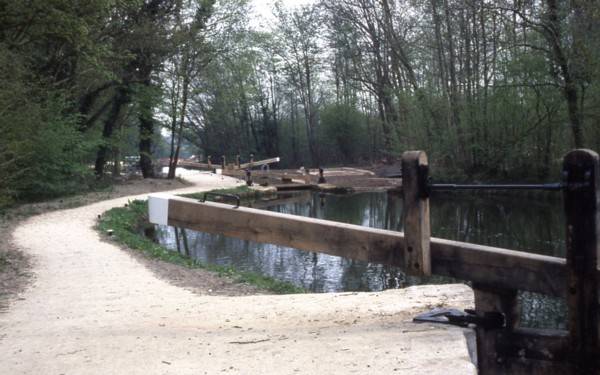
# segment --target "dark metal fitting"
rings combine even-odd
[[[505,326],[505,315],[499,312],[484,312],[479,314],[474,310],[466,309],[462,311],[455,309],[439,308],[416,316],[413,320],[415,322],[422,322],[448,324],[463,327],[467,327],[472,324],[485,329],[498,329]]]

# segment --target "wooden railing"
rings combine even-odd
[[[252,241],[269,243],[369,262],[399,266],[414,275],[436,274],[471,281],[474,292],[476,314],[482,318],[495,314],[502,316],[502,324],[493,326],[476,326],[478,365],[480,374],[599,374],[598,358],[599,338],[598,283],[600,276],[597,264],[599,223],[598,216],[598,189],[599,163],[597,154],[588,150],[574,150],[563,159],[563,192],[566,217],[567,259],[430,237],[427,156],[422,152],[406,152],[403,157],[404,233],[266,211],[211,202],[199,202],[192,199],[158,194],[150,196],[149,208],[151,222],[211,233],[217,233]],[[529,329],[519,327],[520,310],[517,297],[518,290],[540,293],[566,299],[568,308],[568,331]]]

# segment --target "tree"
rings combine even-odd
[[[320,164],[319,148],[317,143],[318,111],[319,106],[318,87],[319,73],[321,69],[321,49],[319,41],[321,16],[316,6],[304,6],[291,10],[284,9],[281,3],[276,3],[275,14],[278,20],[276,33],[278,50],[278,54],[283,61],[287,78],[299,97],[304,111],[304,119],[306,132],[312,163],[316,166]]]

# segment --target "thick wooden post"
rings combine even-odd
[[[251,171],[250,169],[246,169],[246,182],[247,186],[252,186],[253,182],[252,181]]]
[[[323,168],[319,167],[319,175],[318,182],[319,184],[324,183],[326,183],[326,181],[324,177],[324,172]]]
[[[222,155],[222,171],[224,172],[226,168],[226,156],[224,155]]]
[[[236,156],[236,166],[239,170],[240,169],[241,163],[240,156],[238,153]]]
[[[214,169],[212,168],[212,164],[211,155],[208,155],[207,158],[207,162],[209,170],[210,170]]]
[[[516,290],[506,290],[500,289],[486,285],[474,283],[473,285],[475,308],[476,314],[481,317],[491,313],[496,313],[504,315],[505,323],[503,327],[486,327],[482,325],[477,325],[476,330],[477,354],[478,373],[481,375],[499,375],[512,373],[516,373],[514,368],[512,372],[508,372],[510,365],[510,359],[504,357],[500,354],[497,339],[498,335],[505,335],[518,325],[519,316],[520,312],[518,303]]]
[[[572,358],[577,374],[599,374],[600,370],[598,358],[600,354],[599,312],[598,275],[597,271],[599,252],[598,240],[600,229],[600,223],[598,210],[599,188],[599,159],[598,154],[590,150],[580,150],[573,150],[565,156],[563,163],[563,176],[566,187],[564,191],[564,203],[566,219],[566,241],[568,322],[570,346],[572,353]]]
[[[430,224],[429,201],[427,188],[428,170],[428,161],[425,152],[419,151],[406,151],[402,157],[402,170],[403,178],[402,182],[404,198],[403,215],[405,241],[405,245],[403,249],[403,257],[407,273],[413,275],[431,275],[430,240]]]

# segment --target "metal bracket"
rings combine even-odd
[[[238,195],[230,194],[226,194],[210,192],[208,192],[204,194],[203,199],[199,201],[203,203],[207,201],[206,200],[208,196],[219,197],[233,199],[236,201],[236,205],[232,208],[238,208],[240,205],[240,198]]]
[[[445,308],[439,308],[417,315],[413,320],[413,322],[420,323],[436,323],[460,326],[461,327],[467,327],[472,324],[485,329],[496,329],[504,327],[505,323],[505,318],[503,314],[499,312],[484,312],[483,315],[477,314],[476,310],[466,309],[463,311],[457,309]]]

